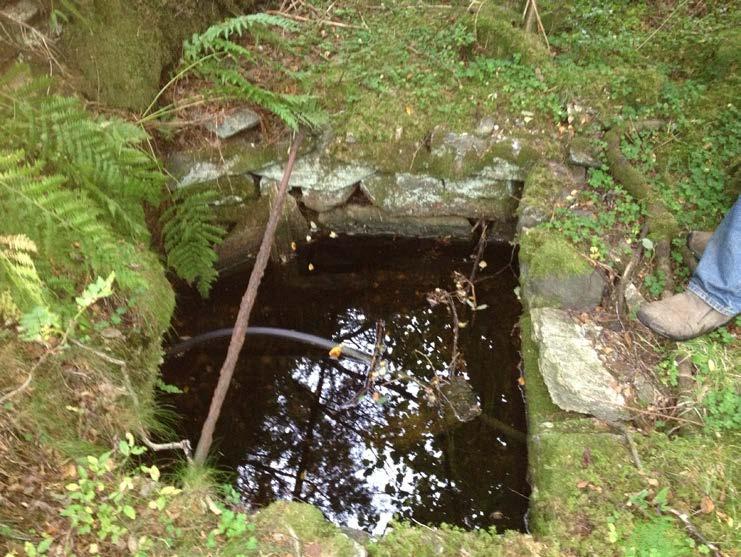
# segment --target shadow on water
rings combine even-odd
[[[326,351],[282,339],[249,336],[236,370],[216,432],[216,465],[234,473],[234,484],[246,503],[259,507],[277,499],[296,499],[317,505],[334,522],[380,534],[393,515],[427,524],[447,523],[469,528],[495,526],[501,529],[523,529],[528,496],[526,447],[518,433],[525,431],[524,405],[518,385],[519,341],[513,331],[521,310],[513,291],[517,284],[510,246],[489,246],[485,253],[486,269],[480,272],[476,290],[478,302],[489,306],[472,317],[460,307],[461,319],[469,324],[460,330],[459,347],[466,365],[462,373],[477,395],[483,414],[463,424],[436,395],[435,376],[446,380],[452,341],[451,317],[444,306],[430,307],[424,296],[436,287],[452,289],[451,271],[470,272],[472,247],[415,240],[323,239],[304,247],[294,263],[270,269],[262,284],[250,325],[280,327],[315,334],[372,353],[376,344],[376,321],[385,320],[387,375],[379,368],[379,385],[354,404],[368,377],[368,364],[343,358],[334,361]],[[182,355],[167,359],[163,378],[186,392],[164,398],[181,415],[180,432],[196,442],[228,343],[228,337],[198,345]],[[176,330],[183,337],[233,325],[248,275],[246,271],[222,279],[205,302],[187,289],[179,293]]]

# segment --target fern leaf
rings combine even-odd
[[[211,287],[217,276],[214,266],[217,258],[214,248],[224,238],[225,230],[216,224],[214,215],[209,205],[217,199],[216,191],[208,190],[190,193],[186,190],[178,190],[175,195],[175,204],[162,215],[164,241],[168,264],[182,278],[190,284],[195,283],[199,291],[204,297],[208,296]]]
[[[5,276],[13,287],[10,296],[15,305],[20,304],[24,307],[28,307],[44,304],[43,285],[37,271],[31,255],[37,253],[36,245],[31,239],[24,235],[0,235],[0,276]]]

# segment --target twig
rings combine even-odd
[[[442,303],[446,303],[450,309],[453,319],[453,342],[451,360],[449,367],[449,371],[452,377],[455,373],[459,357],[458,349],[459,329],[459,321],[457,311],[455,307],[455,301],[450,293],[440,288],[436,288],[433,292],[428,293],[427,298],[428,303],[433,306]]]
[[[653,38],[664,26],[685,4],[687,4],[688,0],[684,0],[684,1],[680,3],[664,21],[636,48],[636,51],[639,50]]]
[[[313,22],[341,28],[358,29],[364,29],[364,27],[356,25],[343,23],[325,19],[313,18],[282,12],[278,10],[267,10],[265,13],[276,15],[301,22]]]
[[[640,471],[638,472],[643,472],[644,470],[636,445],[628,428],[622,423],[618,423],[616,426],[618,430],[622,433],[626,440],[630,450],[631,456],[633,460],[635,467]]]
[[[94,349],[80,342],[73,338],[70,342],[75,345],[94,354],[100,358],[108,362],[122,367],[126,366],[126,362],[122,360],[114,358],[100,351]]]
[[[190,441],[186,439],[177,442],[163,443],[154,443],[140,430],[140,435],[144,444],[151,450],[156,451],[154,452],[169,450],[182,450],[185,455],[188,462],[191,462],[192,449]]]
[[[665,508],[665,511],[677,517],[683,524],[688,533],[698,542],[708,547],[713,553],[714,557],[723,557],[718,547],[718,546],[708,541],[696,527],[690,521],[686,513],[683,513],[673,508]]]

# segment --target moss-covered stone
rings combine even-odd
[[[278,501],[270,505],[255,515],[255,526],[260,539],[261,550],[274,546],[292,551],[297,543],[301,549],[302,554],[326,557],[354,557],[363,555],[364,551],[360,545],[337,527],[326,520],[319,509],[311,505],[298,502]],[[283,550],[278,554],[284,554]]]
[[[474,557],[546,557],[559,555],[556,549],[537,541],[528,535],[510,532],[498,536],[494,530],[465,531],[461,529],[445,525],[438,528],[423,528],[406,524],[394,524],[392,530],[379,540],[368,547],[371,557],[457,557],[463,555]]]
[[[228,1],[166,0],[77,0],[75,4],[78,12],[84,15],[84,19],[74,18],[64,29],[63,44],[67,60],[79,73],[81,90],[88,96],[112,107],[141,111],[147,107],[159,90],[163,71],[176,61],[183,40],[191,33],[203,27],[223,14]],[[253,2],[245,2],[243,8],[247,9]]]
[[[526,265],[528,270],[528,276],[533,278],[560,277],[566,277],[572,275],[585,275],[591,272],[592,268],[583,256],[577,252],[575,248],[557,233],[541,228],[537,228],[525,232],[520,238],[520,261]]]
[[[519,15],[502,7],[493,2],[488,2],[483,4],[473,22],[477,45],[489,56],[502,59],[509,58],[518,54],[525,64],[538,64],[546,62],[549,56],[540,36],[536,34],[527,32],[518,27]]]
[[[557,163],[547,162],[536,163],[525,178],[523,193],[517,211],[518,219],[518,230],[525,228],[531,228],[549,219],[560,198],[575,187],[575,181],[568,168]]]
[[[68,58],[80,71],[82,78],[82,89],[86,95],[111,106],[139,111],[145,109],[158,92],[163,68],[172,61],[174,55],[158,25],[158,18],[145,17],[135,4],[124,0],[93,0],[80,7],[86,15],[86,20],[76,22],[65,33],[65,44]]]
[[[602,275],[589,264],[584,256],[580,254],[562,237],[556,232],[540,228],[524,229],[519,236],[520,244],[520,261],[521,265],[520,282],[523,302],[527,308],[550,307],[566,309],[589,309],[599,304],[601,300],[605,283]]]

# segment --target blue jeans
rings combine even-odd
[[[703,300],[717,311],[731,317],[741,313],[741,195],[714,233],[707,246],[696,270],[689,283],[688,289]]]

